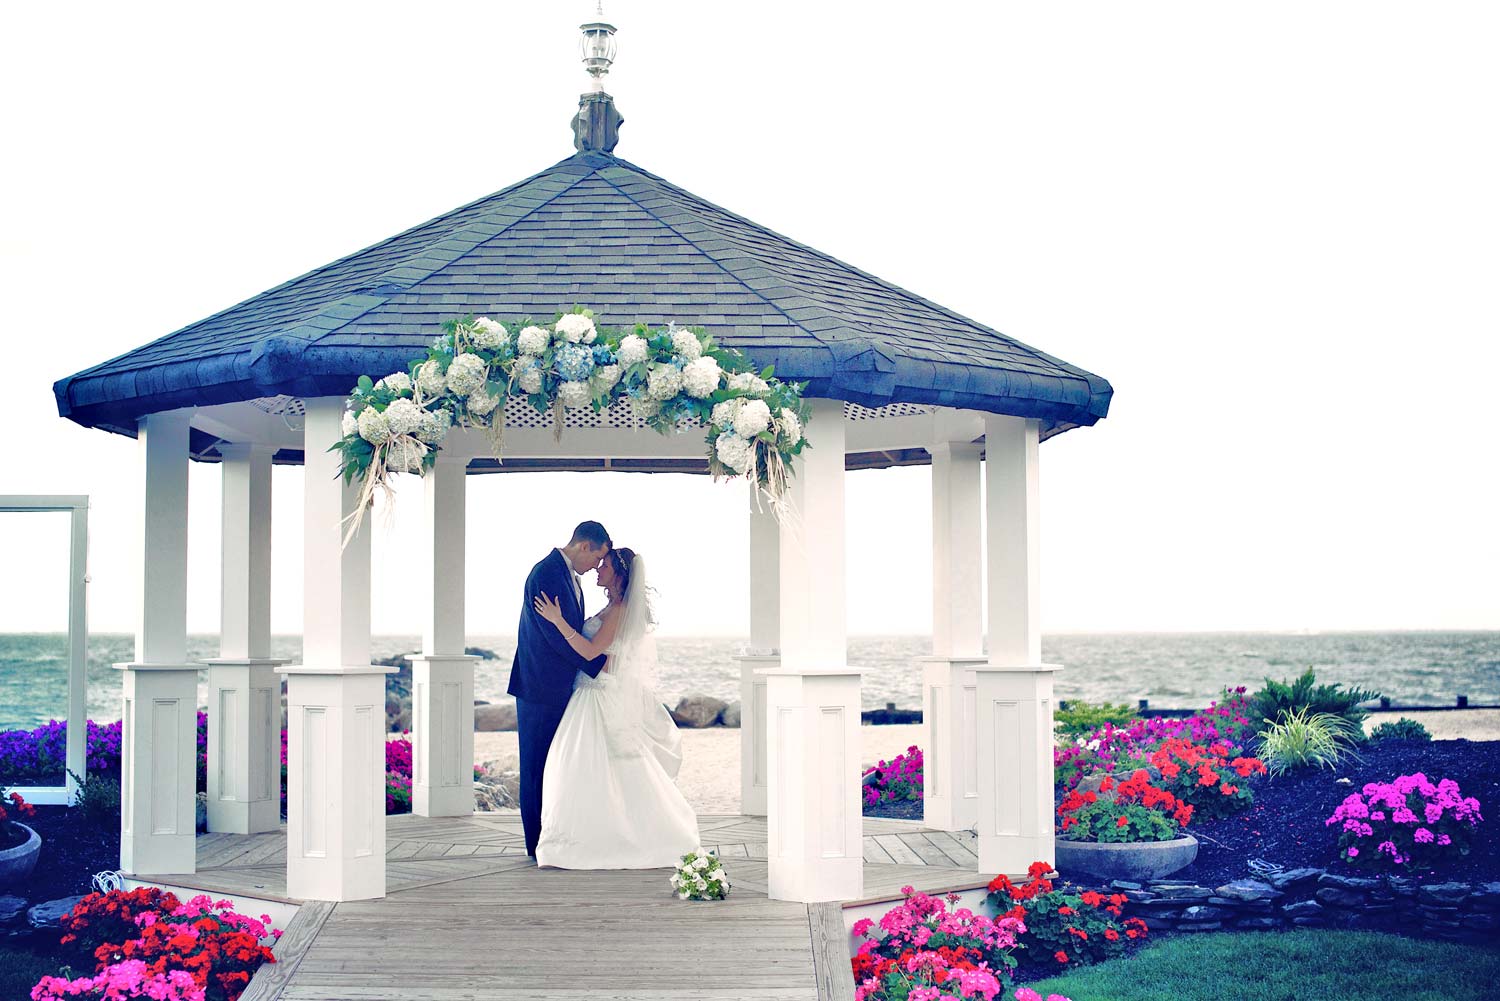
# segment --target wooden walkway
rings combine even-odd
[[[703,844],[719,853],[735,884],[728,901],[709,903],[679,902],[667,887],[668,870],[582,872],[537,869],[526,855],[518,814],[480,814],[466,818],[387,818],[387,897],[377,901],[303,904],[276,949],[279,963],[261,968],[244,997],[245,1001],[558,1001],[587,998],[742,1001],[852,999],[841,910],[838,904],[807,905],[767,900],[766,819],[736,816],[700,816]],[[972,834],[931,831],[914,822],[865,819],[865,900],[896,897],[905,884],[932,891],[980,885]],[[156,877],[163,885],[286,901],[285,831],[259,835],[205,835],[198,838],[198,873]]]

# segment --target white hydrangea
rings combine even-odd
[[[522,355],[538,356],[544,353],[551,340],[550,334],[543,328],[535,326],[528,326],[520,331],[517,338],[517,349]]]
[[[796,413],[788,408],[781,408],[779,416],[779,426],[780,436],[784,444],[788,447],[794,446],[802,439],[803,433],[802,424]]]
[[[421,427],[424,412],[412,399],[401,398],[391,402],[384,412],[389,432],[392,436],[413,434]]]
[[[478,347],[490,350],[498,348],[508,340],[508,330],[501,324],[488,317],[480,317],[473,321],[471,338]]]
[[[562,316],[555,326],[556,332],[564,339],[571,343],[593,343],[597,335],[596,329],[592,319],[582,314],[573,313]]]
[[[686,329],[675,329],[672,334],[673,351],[687,362],[695,361],[702,356],[702,346],[696,334]]]
[[[492,412],[500,402],[500,397],[489,393],[486,385],[482,385],[467,396],[467,407],[471,414],[486,415]]]
[[[755,373],[747,372],[736,374],[730,377],[728,383],[728,389],[758,395],[769,392],[769,385]]]
[[[558,399],[567,409],[579,409],[590,406],[592,398],[591,390],[588,381],[562,382],[558,389]]]
[[[617,354],[618,361],[622,367],[627,368],[646,361],[649,354],[649,347],[647,341],[639,335],[631,334],[622,339]]]
[[[380,445],[386,442],[390,437],[390,429],[385,415],[372,407],[366,407],[359,415],[357,425],[360,436],[372,445]]]
[[[669,365],[661,365],[651,370],[648,379],[648,392],[651,397],[658,401],[668,400],[676,396],[683,388],[683,380],[682,373],[674,367]]]
[[[342,417],[341,424],[341,431],[343,436],[347,437],[358,433],[358,422],[356,416],[352,411],[345,411]]]
[[[455,357],[449,366],[446,375],[446,384],[449,391],[458,396],[467,396],[483,385],[488,377],[487,367],[484,361],[478,354],[464,353]]]
[[[518,361],[515,368],[515,376],[524,393],[533,394],[540,392],[543,386],[543,373],[536,357],[527,357]]]
[[[607,365],[596,368],[592,377],[592,382],[598,392],[603,393],[609,391],[618,383],[622,373],[621,366],[617,365]]]
[[[412,382],[410,376],[404,372],[397,372],[389,375],[380,380],[375,384],[375,388],[385,388],[398,393],[410,392],[412,388]]]
[[[770,409],[764,401],[756,399],[748,399],[743,401],[735,417],[734,430],[739,436],[749,439],[755,437],[767,429],[770,423]]]
[[[660,401],[644,396],[633,400],[633,408],[637,417],[643,420],[649,420],[660,413]]]
[[[430,396],[443,394],[445,388],[443,372],[437,360],[428,360],[419,367],[417,375],[417,386],[423,394]]]
[[[421,472],[424,457],[428,450],[426,445],[410,437],[403,437],[392,442],[386,453],[386,468],[398,472]]]
[[[731,432],[719,434],[715,446],[716,455],[724,465],[738,474],[746,473],[753,463],[754,453],[753,443]]]
[[[717,361],[710,357],[700,357],[687,365],[682,371],[683,385],[688,395],[701,399],[709,396],[718,389],[722,372]]]
[[[735,417],[742,403],[742,398],[735,398],[716,404],[713,408],[711,415],[711,423],[722,430],[733,430]]]
[[[416,433],[416,437],[421,441],[430,445],[440,444],[446,436],[451,424],[449,412],[445,410],[427,412],[424,416],[421,428]]]

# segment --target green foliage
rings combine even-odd
[[[1382,722],[1373,729],[1368,737],[1370,741],[1386,741],[1431,742],[1432,736],[1421,722],[1404,717],[1395,721]]]
[[[1132,956],[1028,985],[1044,997],[1055,992],[1082,1001],[1221,1001],[1226,998],[1262,999],[1266,1001],[1323,998],[1351,1001],[1482,1001],[1493,996],[1493,986],[1500,977],[1500,951],[1493,947],[1459,944],[1366,931],[1298,929],[1294,931],[1213,933],[1167,937],[1151,943]]]
[[[1124,704],[1104,703],[1095,704],[1081,700],[1069,700],[1066,707],[1054,713],[1055,730],[1058,735],[1072,738],[1088,734],[1110,722],[1117,727],[1127,727],[1138,718],[1136,710]]]
[[[1267,721],[1267,726],[1261,733],[1260,756],[1273,776],[1309,766],[1330,768],[1346,757],[1357,757],[1352,748],[1356,740],[1357,726],[1341,716],[1331,713],[1312,713],[1304,706],[1291,712],[1278,722]]]
[[[49,944],[43,936],[0,938],[0,999],[25,999],[31,996],[32,987],[44,977],[60,975],[71,978],[93,975],[93,962],[81,963],[78,967],[60,966],[56,946],[57,937],[54,933]]]
[[[1379,692],[1356,689],[1343,690],[1340,684],[1316,684],[1313,670],[1309,668],[1291,683],[1265,678],[1266,685],[1250,697],[1252,718],[1262,718],[1277,724],[1299,709],[1315,714],[1331,714],[1341,717],[1352,725],[1353,740],[1357,742],[1363,739],[1362,724],[1368,713],[1357,704],[1379,698]]]
[[[102,829],[118,825],[120,820],[121,800],[121,786],[118,778],[92,773],[84,779],[69,771],[70,775],[78,786],[78,791],[73,805],[82,821],[89,826]]]

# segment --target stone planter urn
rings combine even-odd
[[[1163,878],[1189,865],[1197,857],[1198,841],[1190,834],[1167,841],[1124,843],[1109,843],[1055,840],[1056,868],[1063,877],[1080,882],[1122,880],[1142,883]]]
[[[35,867],[42,844],[40,836],[27,825],[12,821],[15,825],[25,831],[28,836],[27,840],[18,846],[0,851],[0,889],[13,887],[27,878]]]

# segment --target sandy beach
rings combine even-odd
[[[740,730],[716,727],[702,730],[683,729],[684,763],[677,782],[690,802],[700,813],[736,813],[739,809]],[[1423,723],[1436,739],[1500,740],[1500,709],[1417,713],[1407,715]],[[923,734],[922,724],[861,726],[864,765],[870,765],[900,753],[913,744],[921,745]],[[514,768],[518,756],[515,732],[475,733],[475,763],[496,762],[503,768]],[[1373,713],[1367,723],[1367,729],[1387,720],[1399,718],[1399,713]]]

